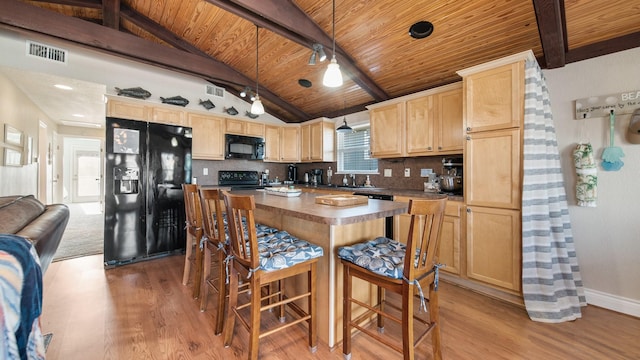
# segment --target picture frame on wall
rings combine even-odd
[[[15,150],[11,148],[5,147],[4,150],[4,165],[7,166],[22,166],[22,157],[23,153],[20,151]]]
[[[19,130],[15,128],[8,124],[5,124],[4,129],[4,142],[8,145],[23,146],[24,137],[22,131]]]

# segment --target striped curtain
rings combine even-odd
[[[560,161],[548,90],[541,69],[536,61],[531,60],[526,62],[525,81],[524,152],[524,171],[522,201],[522,251],[523,258],[522,281],[524,300],[529,317],[536,321],[554,323],[574,320],[581,317],[581,307],[586,305],[572,234]]]

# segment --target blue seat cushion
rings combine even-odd
[[[323,249],[319,246],[297,238],[283,230],[278,232],[266,235],[258,243],[260,261],[259,269],[265,271],[270,271],[287,268],[306,261],[323,256]]]
[[[257,236],[259,239],[267,235],[275,233],[279,231],[279,229],[261,224],[257,223],[255,224]],[[226,213],[223,213],[223,221],[225,229],[225,244],[229,244],[228,220]],[[243,227],[245,230],[245,237],[249,238],[246,228],[246,220],[247,219],[243,218]],[[214,213],[214,222],[216,215]],[[215,223],[216,227],[217,229],[217,223]]]
[[[380,275],[395,279],[402,279],[403,275],[405,252],[406,254],[406,245],[397,241],[384,237],[379,237],[369,241],[348,246],[338,248],[338,257]]]

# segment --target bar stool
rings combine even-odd
[[[229,253],[229,241],[228,220],[224,208],[222,190],[215,188],[199,188],[200,203],[202,208],[203,228],[204,232],[203,239],[203,266],[200,299],[200,311],[206,311],[208,303],[208,297],[210,290],[214,290],[218,295],[218,303],[216,321],[215,335],[221,335],[224,323],[224,312],[228,290],[226,284],[228,270],[226,258]],[[256,231],[259,243],[267,235],[277,233],[279,229],[256,223]],[[243,219],[243,225],[246,233],[246,219]]]
[[[355,328],[403,354],[405,360],[415,359],[414,349],[430,332],[432,340],[433,359],[442,360],[440,337],[438,294],[438,271],[437,256],[444,213],[447,197],[436,199],[410,199],[408,212],[411,216],[409,231],[406,245],[388,238],[380,237],[366,242],[338,248],[338,255],[344,267],[343,332],[343,353],[346,360],[351,358],[351,329]],[[353,276],[378,286],[377,304],[373,306],[366,304],[351,297],[352,283]],[[388,336],[382,336],[385,318],[400,323],[402,330],[402,346]],[[427,311],[426,305],[428,301],[428,320],[415,316],[414,309],[414,298],[417,294],[421,300],[420,309]],[[401,308],[385,300],[385,289],[401,295]],[[370,330],[361,324],[373,314],[377,315],[378,334]],[[356,319],[352,319],[352,303],[368,309]],[[421,323],[426,327],[420,334],[414,334],[414,321]],[[393,308],[401,313],[401,317],[394,316],[385,311],[385,307]],[[428,293],[425,297],[423,289],[428,289]],[[414,256],[405,256],[406,252]]]
[[[229,224],[231,259],[231,271],[229,287],[229,301],[224,329],[224,347],[229,347],[232,341],[236,316],[244,327],[250,331],[248,350],[250,360],[256,360],[258,356],[259,339],[278,331],[303,322],[308,322],[308,344],[313,353],[317,348],[316,297],[316,271],[318,258],[324,254],[322,248],[299,239],[283,231],[267,235],[259,244],[254,219],[255,201],[253,196],[236,195],[224,192],[224,198]],[[290,296],[285,295],[284,279],[300,274],[307,274],[308,283],[307,292]],[[260,332],[261,312],[270,309],[276,309],[282,323],[262,333]],[[238,305],[238,276],[250,283],[250,302]],[[285,323],[284,305],[290,305],[299,317]],[[262,297],[261,287],[276,282],[278,285],[276,291],[269,292],[266,297]],[[306,311],[292,301],[306,298],[308,306]],[[250,307],[250,321],[241,316],[240,310]],[[244,231],[242,218],[246,218],[247,232]]]
[[[202,265],[202,254],[200,244],[203,236],[202,219],[202,215],[197,185],[193,184],[182,184],[184,197],[186,220],[186,235],[185,260],[182,284],[187,286],[191,272],[191,267],[195,265],[195,270],[193,276],[193,287],[192,296],[197,299],[200,293]]]

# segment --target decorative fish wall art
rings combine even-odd
[[[129,88],[123,89],[116,87],[115,88],[118,96],[123,96],[140,99],[145,99],[149,98],[152,94],[148,91],[140,87]]]
[[[175,97],[166,98],[160,97],[162,103],[170,104],[173,105],[182,106],[184,107],[189,104],[189,100],[180,96],[173,96]]]
[[[202,99],[199,99],[199,104],[203,106],[205,109],[210,110],[216,107],[215,106],[209,99],[203,101]]]
[[[237,115],[239,113],[233,106],[229,108],[224,108],[223,111],[230,115]]]
[[[254,114],[249,111],[245,111],[245,115],[252,119],[255,119],[259,117],[259,115],[258,114]]]

